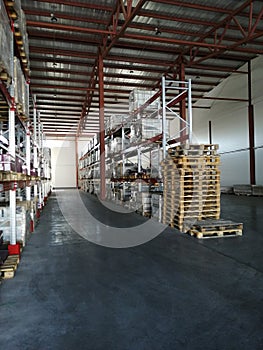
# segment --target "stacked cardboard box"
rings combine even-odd
[[[220,172],[218,167],[220,162],[220,158],[217,154],[218,145],[182,145],[170,150],[168,156],[162,164],[162,171],[164,187],[164,200],[162,220],[164,224],[167,224],[178,229],[183,232],[187,232],[196,221],[208,218],[219,219],[220,215]]]

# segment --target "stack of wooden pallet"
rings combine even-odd
[[[218,145],[211,144],[207,145],[196,145],[188,144],[169,149],[167,158],[162,164],[164,188],[163,223],[179,229],[181,232],[187,232],[196,221],[208,218],[219,219],[220,215],[220,174],[219,167],[220,159],[217,153]]]

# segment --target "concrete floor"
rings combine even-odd
[[[92,350],[128,350],[213,349],[250,350],[263,349],[263,198],[222,195],[222,218],[244,222],[244,237],[199,240],[168,228],[156,238],[143,245],[126,249],[112,249],[90,243],[72,230],[61,214],[55,194],[52,194],[44,211],[39,224],[24,250],[20,264],[14,279],[3,281],[0,287],[0,348],[7,350],[87,349]],[[82,193],[85,203],[93,208],[104,221],[121,226],[144,219],[136,214],[118,215],[102,208],[95,198]],[[87,221],[87,230],[93,229]]]

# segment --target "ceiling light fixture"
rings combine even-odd
[[[156,26],[154,30],[155,30],[155,35],[157,36],[162,34],[161,30],[160,29],[160,22],[158,21]]]
[[[54,13],[51,13],[50,17],[51,15],[51,22],[55,23],[56,22],[59,20],[55,17]]]
[[[155,27],[155,35],[158,35],[156,36],[161,35],[161,31],[160,31],[159,27]]]

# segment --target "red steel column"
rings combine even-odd
[[[252,103],[252,80],[251,67],[251,63],[249,60],[248,65],[248,97],[249,101],[248,110],[248,116],[249,136],[249,146],[250,166],[250,182],[251,186],[256,184],[255,169],[255,148],[254,150],[255,144],[254,121],[254,107]]]
[[[78,154],[78,136],[76,136],[75,139],[75,149],[76,165],[76,186],[78,190],[79,187],[79,169],[78,171],[79,167]]]
[[[99,89],[99,119],[100,131],[99,135],[100,147],[100,196],[101,200],[105,200],[106,194],[105,172],[105,142],[104,135],[105,137],[104,115],[104,82],[103,61],[103,57],[100,51],[98,62],[98,67]]]
[[[185,98],[181,100],[179,104],[180,111],[180,115],[183,120],[186,120],[186,100]],[[179,80],[182,81],[180,82],[185,81],[185,68],[184,63],[180,63],[179,76]],[[180,130],[185,129],[181,132],[180,133],[180,137],[184,138],[186,136],[186,124],[182,121],[180,121]],[[184,83],[180,86],[184,87]],[[180,90],[179,93],[181,92]]]

